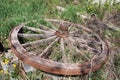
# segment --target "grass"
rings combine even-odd
[[[38,20],[36,21],[43,24],[47,24],[41,19],[46,18],[54,18],[66,20],[77,23],[83,23],[80,17],[77,16],[76,12],[78,12],[82,14],[86,13],[90,14],[94,13],[97,14],[98,17],[101,21],[104,17],[104,14],[113,10],[120,10],[120,5],[114,5],[116,4],[111,5],[109,4],[111,3],[107,2],[103,5],[100,3],[93,4],[92,5],[91,0],[79,0],[79,4],[74,4],[74,0],[0,0],[0,42],[2,42],[6,49],[8,46],[9,48],[8,43],[8,37],[10,32],[12,28],[19,24],[23,22],[30,22],[29,25],[36,26],[38,25],[36,24],[31,24],[31,21],[36,20]],[[79,76],[71,78],[72,77],[65,79],[74,80],[80,80],[81,78],[85,79],[87,78],[85,77],[90,77],[86,79],[92,80],[107,80],[106,76],[104,74],[104,69],[102,69],[98,71],[94,73],[93,73],[91,77],[87,76]],[[119,79],[120,73],[119,61],[116,60],[120,60],[120,57],[116,56],[114,64],[115,64],[116,71],[115,72],[117,75]],[[119,34],[120,36],[120,32],[109,31],[113,39],[120,39]],[[43,79],[41,78],[45,78],[44,75],[44,73],[40,71],[41,72],[35,73],[34,74],[28,73],[28,76],[31,76],[32,74],[32,79],[35,80],[36,74],[38,74],[39,73],[41,77],[40,76],[41,80]],[[63,7],[67,9],[66,11],[62,12],[58,11],[56,8],[58,5]],[[120,47],[120,44],[116,44],[116,45]],[[57,80],[59,80],[59,77],[57,77]]]

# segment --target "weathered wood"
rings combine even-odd
[[[120,31],[120,28],[112,24],[106,24],[108,28],[116,31]]]
[[[44,25],[40,25],[40,29],[46,30],[49,31],[47,30],[51,31],[56,32],[57,29],[53,28],[53,26],[52,26],[48,28],[48,27]],[[52,28],[51,29],[51,27],[52,27]]]
[[[88,45],[89,41],[88,43],[89,40],[86,40],[82,38],[74,37],[69,37],[68,40],[70,40],[70,44],[73,43],[79,43],[75,46],[85,49],[83,48],[87,48],[85,50],[89,51],[91,53],[96,54],[94,55],[99,54],[102,52],[100,50],[93,48]],[[96,45],[98,45],[99,48],[100,44],[100,43],[96,41],[96,43],[95,41]],[[70,47],[75,47],[71,45]],[[66,38],[66,40],[67,40],[67,39]],[[82,53],[82,52],[81,51],[81,53]]]
[[[38,45],[45,43],[47,43],[51,41],[57,37],[55,36],[54,36],[44,39],[31,42],[28,42],[24,44],[21,45],[24,47],[26,47]]]
[[[88,51],[89,52],[95,54],[93,55],[97,55],[101,53],[101,51],[97,49],[91,47],[87,45],[83,46],[86,47]]]
[[[53,36],[55,36],[55,34],[25,34],[19,33],[18,35],[19,37],[30,38],[47,38]]]
[[[97,55],[101,53],[101,50],[97,49],[94,48],[89,46],[86,44],[81,44],[77,46],[79,49],[81,48],[88,51],[90,53],[94,53],[92,54]]]
[[[40,33],[42,32],[43,33],[50,34],[55,32],[43,30],[39,28],[30,27],[26,26],[23,27],[25,28],[32,31]]]
[[[91,59],[89,58],[82,53],[77,47],[76,49],[77,53],[84,57],[85,58],[89,61]]]
[[[76,24],[74,24],[75,27],[79,27],[83,29],[84,31],[89,32],[95,34],[95,36],[97,36],[102,45],[101,54],[96,56],[94,59],[92,56],[92,65],[90,61],[86,61],[81,63],[64,63],[57,61],[52,60],[40,57],[40,56],[29,54],[31,53],[26,50],[26,47],[22,47],[18,38],[18,34],[20,30],[23,26],[24,25],[20,25],[14,28],[10,34],[9,41],[10,41],[10,45],[13,51],[19,59],[23,60],[24,62],[34,67],[46,72],[54,74],[63,75],[79,75],[88,74],[91,69],[93,73],[95,71],[99,69],[100,69],[101,66],[107,61],[108,57],[108,47],[106,42],[93,31],[90,29],[89,29],[86,27]],[[52,39],[49,40],[47,39],[46,38],[45,42],[44,41],[40,41],[39,39],[39,41],[29,42],[28,41],[27,46],[31,45],[31,44],[35,46],[40,44],[38,43],[47,43],[46,42],[50,44],[49,41],[54,42],[53,39],[57,38],[56,37]],[[73,23],[60,20],[56,20],[54,21],[59,21],[55,23],[59,24],[57,23],[59,22],[60,23],[72,25]],[[63,46],[64,42],[60,41],[60,45]],[[61,51],[63,50],[63,52],[65,51],[63,47],[62,46]],[[44,50],[45,52],[49,50],[49,49],[45,48],[47,49]],[[74,47],[74,44],[71,46]],[[64,41],[65,39],[64,37],[64,39],[62,38]],[[51,22],[53,21],[54,23],[53,19]],[[40,33],[42,33],[41,31]]]
[[[62,55],[62,59],[65,64],[67,61],[67,59],[65,58],[67,58],[65,53],[64,42],[63,38],[61,38],[60,41],[60,48]]]
[[[60,39],[58,38],[57,38],[50,44],[49,45],[49,46],[43,50],[43,52],[38,56],[43,57],[48,55],[46,54],[49,49]]]

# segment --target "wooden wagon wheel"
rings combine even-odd
[[[26,26],[25,24],[21,24],[14,28],[11,32],[9,38],[10,45],[13,52],[19,59],[32,66],[46,72],[54,74],[63,75],[80,75],[87,74],[91,71],[93,72],[99,69],[106,61],[108,57],[108,47],[106,42],[98,35],[90,29],[87,28],[81,25],[61,20],[50,19],[46,19],[44,20],[53,25],[51,26],[55,26],[50,28],[51,27],[43,25],[42,25],[38,28]],[[26,30],[22,32],[21,31],[21,30]],[[25,41],[20,41],[23,40]]]

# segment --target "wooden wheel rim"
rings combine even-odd
[[[105,45],[103,46],[102,47],[102,52],[98,57],[98,55],[93,58],[92,61],[92,66],[90,61],[89,61],[82,63],[78,64],[74,63],[64,63],[56,62],[52,60],[49,60],[42,58],[39,56],[30,55],[23,47],[20,43],[18,39],[18,33],[20,30],[24,25],[25,24],[21,24],[19,25],[12,30],[10,34],[9,39],[10,46],[13,52],[19,59],[32,66],[46,72],[59,75],[80,75],[87,74],[91,71],[93,72],[97,70],[107,61],[108,55],[108,47],[106,42],[104,41],[99,37],[101,40],[102,45]],[[87,28],[80,25],[65,21],[61,20],[49,19],[45,19],[48,21],[58,22],[67,23],[71,25],[73,25],[81,27],[86,30],[92,32],[96,35],[99,36],[91,30]]]

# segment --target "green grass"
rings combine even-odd
[[[55,18],[67,20],[78,23],[81,23],[81,19],[76,14],[76,12],[84,13],[85,12],[90,14],[94,13],[98,15],[99,18],[102,18],[103,16],[104,11],[108,11],[116,8],[116,5],[112,6],[109,5],[109,3],[106,3],[104,6],[100,4],[94,4],[94,5],[89,1],[82,1],[82,4],[75,5],[73,1],[61,0],[63,1],[55,0],[50,1],[40,0],[24,0],[26,1],[21,0],[17,1],[18,0],[10,0],[8,1],[0,0],[0,28],[1,42],[5,43],[4,42],[6,38],[7,39],[10,31],[13,27],[23,22],[25,22],[33,20],[39,20],[45,18]],[[57,11],[56,8],[57,5],[59,5],[67,9],[66,11],[61,13],[62,12]],[[119,8],[117,5],[117,9],[120,9],[120,5]]]
[[[93,5],[90,1],[92,0],[79,0],[79,4],[74,4],[74,0],[0,0],[0,42],[2,42],[5,47],[9,47],[8,44],[8,37],[10,32],[12,28],[19,24],[23,22],[28,22],[34,20],[38,20],[36,21],[42,24],[47,24],[42,20],[45,18],[53,18],[66,20],[77,23],[83,23],[80,17],[77,16],[76,12],[82,13],[86,13],[90,14],[94,13],[97,14],[98,18],[102,20],[104,16],[105,13],[114,10],[120,10],[120,5],[112,5],[111,7],[109,2],[107,2],[103,5],[99,4],[95,4]],[[102,72],[101,73],[101,69],[100,71],[98,71],[91,75],[93,76],[88,78],[90,79],[88,80],[106,80],[106,78],[100,76],[104,76]],[[65,12],[61,12],[56,9],[56,6],[61,6],[67,9]],[[113,38],[120,38],[119,36],[120,32],[114,33],[116,32],[109,32],[111,33]],[[77,76],[79,77],[74,77],[73,80],[78,80],[83,76]],[[114,63],[118,66],[115,67],[118,69],[120,69],[118,62]],[[36,22],[36,24],[29,23],[29,25],[34,26],[38,26]],[[35,75],[35,76],[33,74],[33,79],[37,76]],[[119,75],[118,71],[117,70],[116,73],[118,73],[118,77]],[[32,74],[28,74],[28,76],[31,76]],[[118,60],[119,60],[119,58],[115,58]],[[44,73],[39,73],[41,75]],[[120,47],[120,44],[119,45]]]

